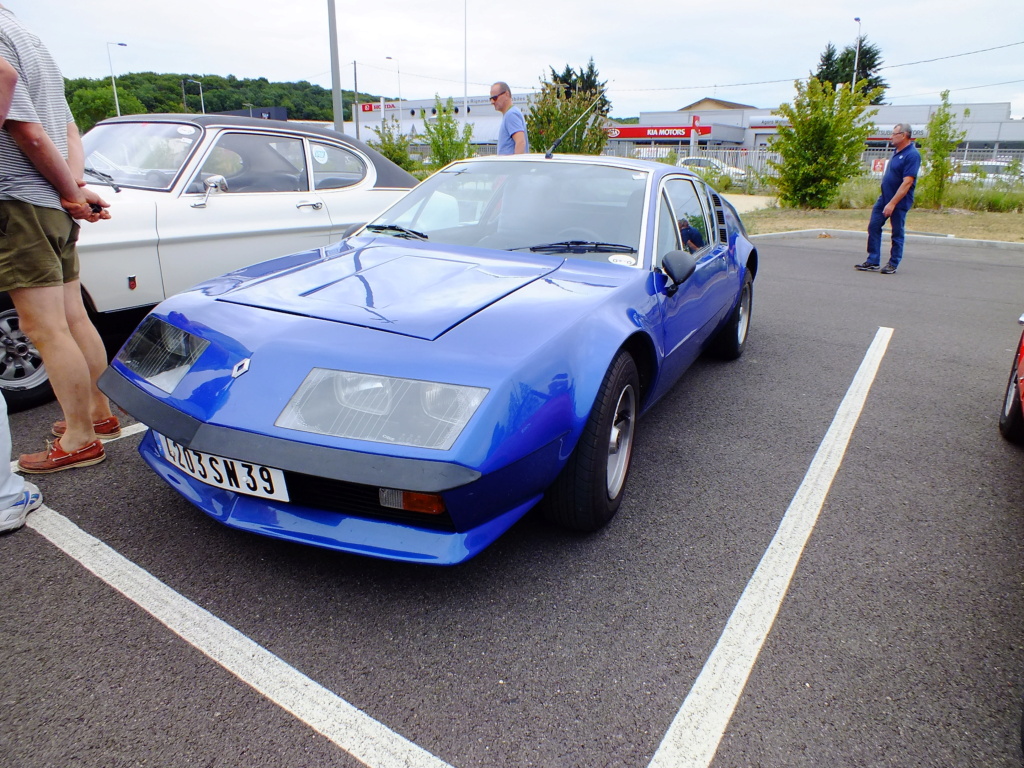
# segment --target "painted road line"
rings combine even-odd
[[[309,678],[220,619],[178,593],[61,515],[44,505],[27,517],[27,526],[33,529],[105,582],[142,608],[186,641],[270,700],[330,740],[343,750],[371,768],[451,768],[447,764],[393,731]]]
[[[707,768],[713,759],[764,642],[770,631],[794,573],[840,465],[893,332],[890,327],[878,330],[803,480],[785,514],[773,539],[741,596],[720,638],[649,764],[649,768]]]

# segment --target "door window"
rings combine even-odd
[[[306,191],[308,186],[304,151],[301,139],[281,136],[249,133],[225,133],[220,136],[201,168],[199,178],[190,188],[189,192],[202,192],[202,181],[213,175],[223,175],[227,182],[225,191],[229,193]]]

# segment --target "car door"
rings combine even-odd
[[[160,202],[157,213],[158,249],[165,296],[172,295],[210,277],[277,256],[324,246],[332,241],[332,220],[321,196],[311,190],[304,141],[300,136],[252,131],[222,130],[199,160],[198,170],[193,172],[181,194]],[[215,190],[206,190],[203,185],[213,177],[224,179]]]
[[[313,187],[326,206],[332,224],[331,241],[341,239],[348,228],[354,224],[363,224],[372,220],[407,191],[384,188],[375,188],[376,172],[370,160],[352,149],[319,138],[309,138],[311,176]]]
[[[661,295],[666,370],[672,380],[691,364],[724,315],[721,298],[722,289],[726,276],[726,248],[716,240],[716,230],[710,226],[709,213],[695,184],[687,177],[671,177],[663,182],[656,223],[657,232],[655,266],[660,267],[661,259],[668,251],[681,249],[680,223],[687,222],[702,235],[703,244],[691,249],[696,259],[696,269],[690,277],[674,290],[667,284]]]

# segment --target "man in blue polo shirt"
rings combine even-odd
[[[907,213],[913,204],[914,191],[921,164],[921,157],[912,140],[911,125],[902,123],[894,126],[890,142],[896,149],[888,164],[881,183],[881,194],[874,205],[868,227],[867,260],[854,266],[861,271],[879,271],[882,228],[886,219],[891,221],[891,248],[889,261],[886,266],[881,268],[881,274],[894,274],[902,259],[905,235],[904,225]]]
[[[525,120],[521,110],[513,104],[512,96],[508,85],[504,82],[497,82],[492,85],[490,92],[490,99],[495,109],[503,115],[498,134],[497,155],[529,153],[529,148]]]

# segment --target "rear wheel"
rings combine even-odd
[[[1019,374],[1019,360],[1015,359],[1011,369],[999,422],[999,429],[1006,439],[1019,444],[1024,444],[1024,417],[1021,400]]]
[[[738,302],[733,312],[712,343],[711,352],[720,359],[731,360],[739,358],[743,352],[748,334],[752,308],[753,280],[750,272],[746,271]]]
[[[53,400],[53,393],[45,367],[37,350],[21,330],[19,317],[8,295],[2,294],[0,298],[0,389],[11,412],[24,410]]]
[[[619,352],[606,374],[580,440],[568,462],[546,495],[544,507],[546,519],[569,529],[588,532],[598,530],[609,522],[618,510],[629,470],[639,408],[639,378],[635,362],[629,352]]]

